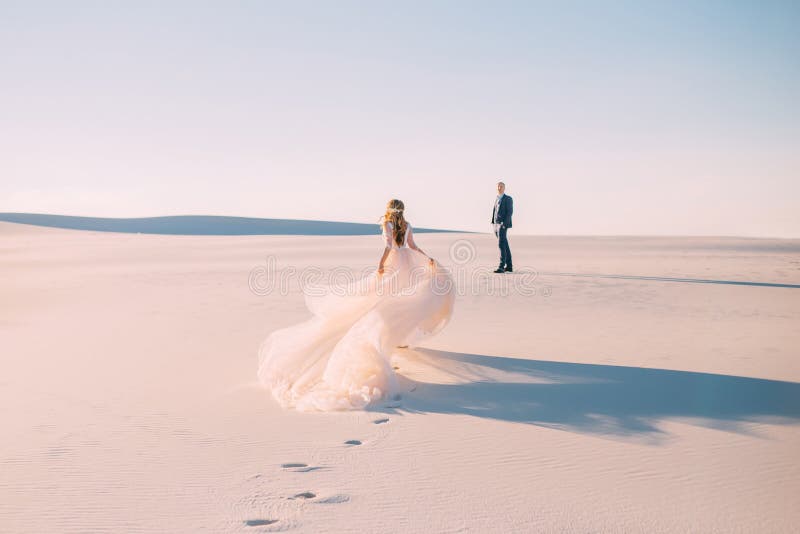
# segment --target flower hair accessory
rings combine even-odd
[[[389,212],[398,213],[403,211],[403,209],[399,208],[387,208],[388,213]]]

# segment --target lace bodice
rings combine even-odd
[[[382,225],[382,235],[384,239],[385,245],[391,248],[401,248],[394,239],[394,230],[393,225],[389,220],[386,223]],[[409,247],[414,248],[414,244],[411,226],[410,223],[406,222],[407,226],[402,247]]]

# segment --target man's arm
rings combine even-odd
[[[513,209],[512,198],[506,195],[503,199],[497,213],[497,222],[501,224],[501,226],[506,227],[505,223],[507,218],[511,216],[511,210]]]

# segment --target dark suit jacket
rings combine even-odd
[[[502,198],[498,209],[497,222],[502,223],[504,228],[512,228],[513,199],[505,193]],[[495,211],[493,206],[491,222],[495,222]]]

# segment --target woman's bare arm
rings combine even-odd
[[[391,246],[393,238],[393,233],[391,225],[388,222],[384,221],[383,225],[383,231],[385,238],[385,248],[383,253],[379,261],[378,272],[379,274],[383,274],[384,270],[384,265],[385,261],[391,250]]]
[[[413,232],[410,226],[408,228],[409,235],[408,233],[408,243],[409,247],[425,255],[429,258],[430,263],[433,264],[435,260],[429,256],[419,247],[416,244],[413,237]]]
[[[381,257],[379,262],[378,271],[379,274],[383,274],[384,270],[384,263],[388,255],[391,250],[391,247],[387,246],[386,246],[382,256]]]

